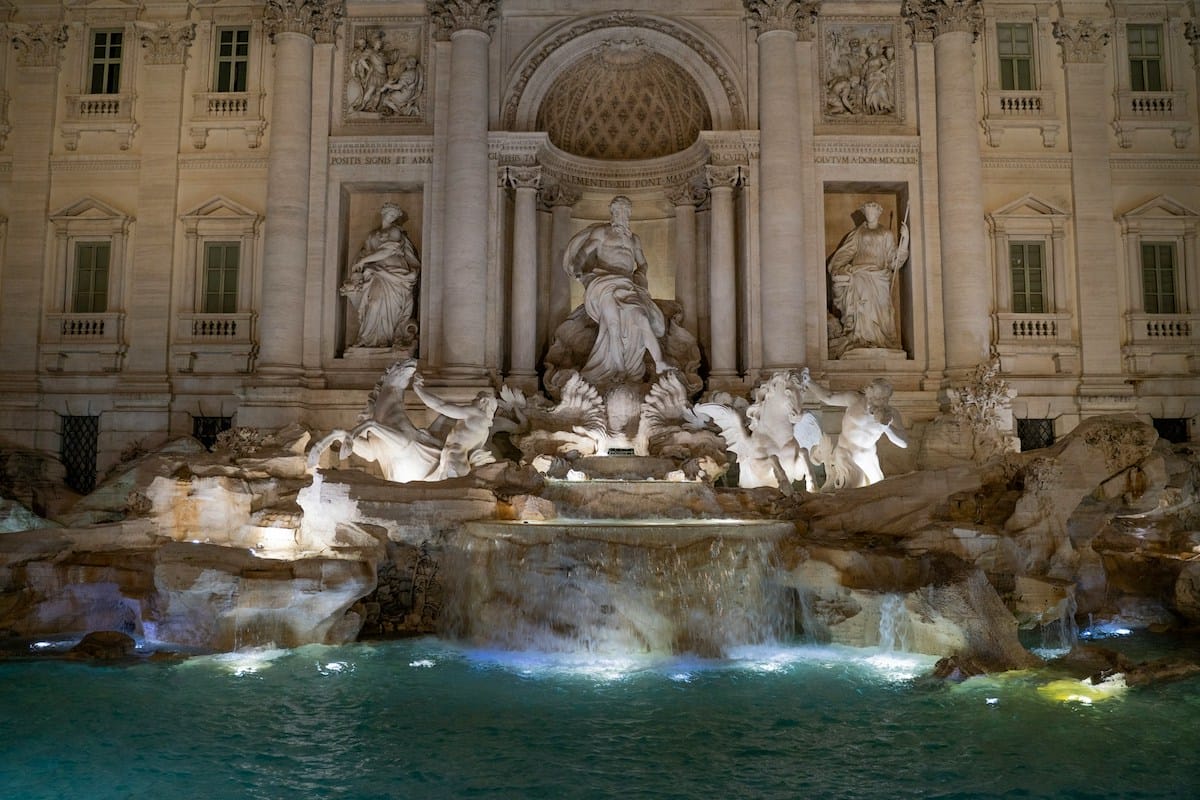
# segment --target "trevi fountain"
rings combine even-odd
[[[466,401],[449,401],[427,385],[417,359],[402,355],[383,372],[357,418],[334,430],[232,428],[211,451],[187,437],[119,464],[94,492],[39,519],[21,504],[54,482],[53,464],[30,453],[6,452],[7,500],[0,546],[0,623],[7,748],[44,773],[41,793],[10,765],[0,775],[7,797],[51,797],[88,779],[91,797],[205,796],[795,797],[949,796],[1161,796],[1139,783],[1146,774],[1170,797],[1197,787],[1194,765],[1182,750],[1200,708],[1193,629],[1200,621],[1200,463],[1191,445],[1170,446],[1133,415],[1089,418],[1053,447],[1018,453],[1011,435],[1011,388],[985,363],[932,422],[906,426],[886,379],[834,392],[803,369],[774,371],[745,395],[703,388],[699,349],[676,303],[650,297],[642,244],[630,228],[628,198],[611,200],[610,219],[580,230],[566,246],[562,269],[583,286],[583,302],[557,327],[537,392],[503,384]],[[895,346],[887,281],[905,257],[908,230],[877,232],[878,208],[870,208],[830,263],[844,312],[839,348]],[[388,205],[344,286],[365,344],[412,341],[412,291],[420,261]],[[88,698],[80,687],[99,685],[116,699]]]

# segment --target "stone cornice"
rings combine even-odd
[[[834,140],[816,141],[814,148],[815,161],[820,164],[918,164],[920,159],[920,144],[916,137],[887,137],[893,141],[882,143],[878,137],[838,137]]]
[[[143,23],[138,25],[140,39],[145,50],[145,62],[151,65],[174,65],[184,63],[189,48],[195,37],[195,23],[174,24],[163,21],[156,24]]]
[[[319,43],[331,43],[337,27],[345,12],[342,0],[267,0],[263,20],[266,31],[272,39],[279,33],[298,33],[312,38]]]
[[[783,30],[792,33],[800,40],[811,41],[815,34],[815,23],[821,3],[811,0],[744,0],[748,24],[760,36],[766,33]]]
[[[981,0],[904,0],[902,12],[912,31],[915,41],[931,41],[944,34],[955,32],[966,32],[977,38],[983,25],[983,12]]]
[[[32,24],[8,23],[7,30],[11,43],[18,52],[17,57],[18,65],[24,67],[56,67],[68,38],[68,28],[64,25]]]
[[[1105,59],[1105,48],[1111,36],[1111,27],[1109,23],[1103,22],[1098,24],[1089,19],[1082,19],[1075,21],[1060,19],[1053,23],[1053,35],[1061,47],[1064,63],[1103,63]]]
[[[499,0],[428,0],[427,7],[437,37],[444,40],[449,39],[454,33],[464,30],[475,30],[483,32],[490,37],[495,31],[499,13]]]

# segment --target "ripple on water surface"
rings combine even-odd
[[[1126,691],[1090,705],[1044,691],[1058,675],[1028,671],[946,687],[921,678],[932,659],[831,647],[755,647],[735,651],[728,660],[641,658],[607,659],[460,649],[430,639],[386,644],[241,653],[119,668],[52,662],[0,663],[0,722],[7,734],[0,759],[0,796],[8,800],[43,798],[435,798],[992,797],[1200,797],[1193,756],[1195,719],[1200,718],[1200,680]]]

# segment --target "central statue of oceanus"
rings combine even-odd
[[[557,396],[574,372],[604,395],[617,386],[651,384],[672,371],[680,372],[689,391],[699,391],[699,349],[694,336],[681,325],[682,310],[677,302],[652,299],[648,287],[648,266],[640,238],[630,228],[632,200],[620,195],[610,201],[610,221],[593,224],[576,234],[566,246],[562,269],[584,285],[584,301],[559,328],[546,359],[546,386]]]

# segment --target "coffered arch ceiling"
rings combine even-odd
[[[678,63],[648,47],[641,39],[607,40],[562,71],[541,102],[536,119],[537,128],[546,132],[553,144],[568,153],[583,157],[607,160],[629,160],[654,158],[683,151],[697,140],[700,131],[712,128],[712,119],[706,100],[695,80]]]

